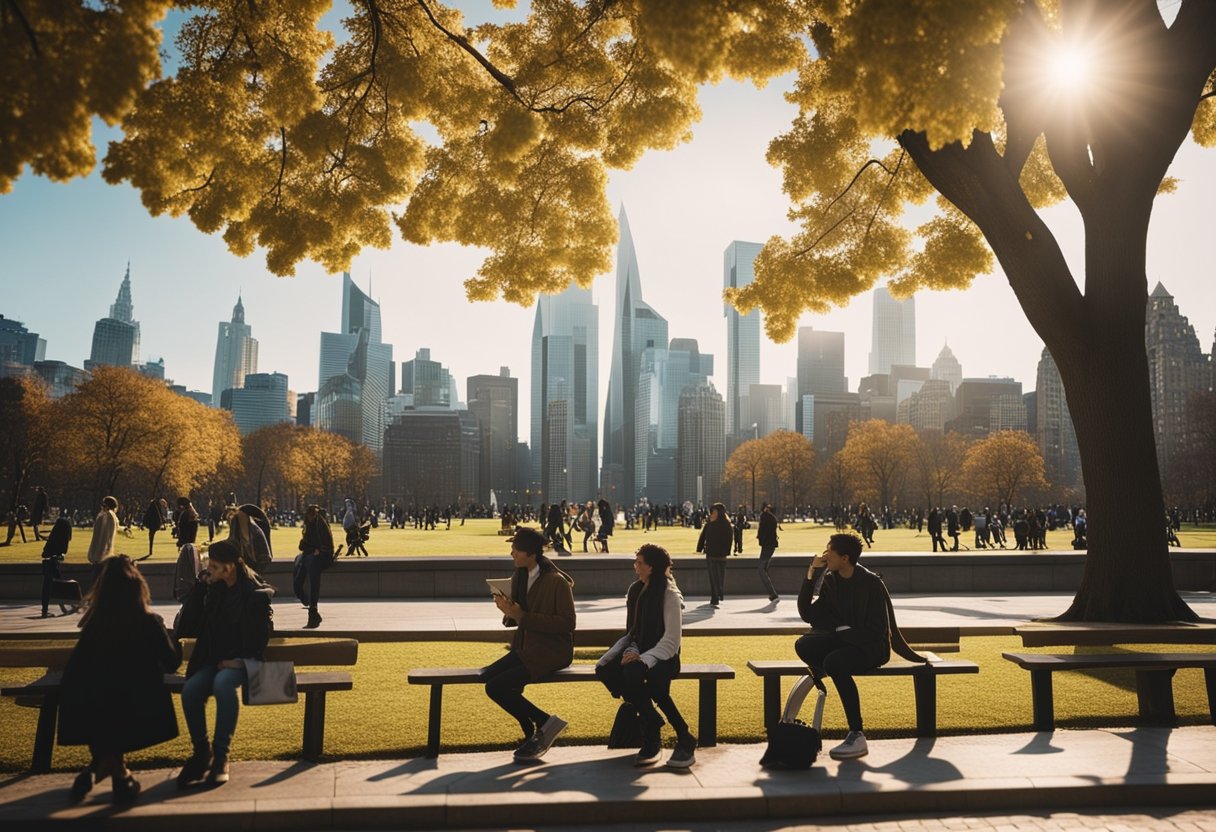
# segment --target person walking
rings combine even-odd
[[[743,553],[743,532],[750,527],[750,523],[748,519],[746,507],[741,504],[737,508],[734,518],[733,525],[733,549],[735,556]]]
[[[116,512],[119,503],[113,496],[105,496],[101,502],[101,508],[95,518],[87,558],[93,569],[93,578],[96,579],[100,572],[100,565],[103,560],[115,553],[115,542],[118,526],[118,520]]]
[[[342,521],[346,536],[346,542],[348,549],[348,556],[353,555],[367,557],[368,553],[363,543],[364,539],[364,531],[357,508],[353,499],[348,497],[345,501],[345,512]]]
[[[757,541],[760,548],[760,554],[758,570],[761,581],[767,592],[770,602],[777,602],[780,597],[775,588],[769,574],[770,563],[778,544],[779,539],[777,534],[779,526],[772,504],[764,503],[758,524]]]
[[[615,519],[611,504],[605,499],[601,498],[597,504],[597,508],[599,519],[599,525],[596,535],[599,551],[606,554],[610,552],[608,539],[613,533]]]
[[[584,553],[588,553],[588,544],[595,532],[595,524],[594,517],[596,509],[594,501],[588,500],[581,509],[576,520],[576,527],[584,533],[582,545]]]
[[[544,533],[546,540],[550,542],[555,552],[561,557],[569,554],[565,546],[564,519],[564,501],[563,504],[552,503],[548,508]]]
[[[328,520],[320,506],[313,504],[306,509],[299,548],[303,558],[303,565],[308,587],[308,620],[304,628],[313,629],[319,627],[322,618],[318,611],[321,571],[332,564],[336,553],[333,539]]]
[[[200,524],[200,517],[188,497],[182,496],[176,500],[177,510],[175,528],[176,541],[179,549],[183,546],[189,544],[196,545]]]
[[[47,495],[43,486],[39,485],[34,488],[35,496],[30,518],[32,530],[36,541],[40,541],[43,539],[40,533],[39,526],[45,521],[48,508],[48,500]]]
[[[248,683],[243,659],[261,659],[273,630],[271,602],[275,589],[264,582],[248,566],[237,547],[231,541],[217,541],[210,548],[207,568],[187,598],[180,613],[177,636],[197,639],[187,667],[187,677],[181,696],[183,714],[189,730],[193,751],[177,776],[178,789],[184,789],[204,779],[211,785],[225,784],[229,778],[228,756],[239,713],[238,687]],[[207,698],[215,698],[214,743],[208,741],[205,707]]]
[[[511,556],[515,567],[509,597],[495,593],[494,602],[503,614],[503,626],[515,628],[510,649],[504,656],[483,669],[480,674],[488,697],[518,721],[525,738],[513,754],[517,762],[533,762],[544,756],[560,733],[567,727],[567,722],[556,715],[545,712],[523,696],[525,686],[568,666],[573,660],[573,633],[577,624],[572,590],[573,580],[544,555],[545,536],[534,528],[518,527],[511,541]]]
[[[957,507],[953,506],[946,514],[947,534],[953,539],[953,545],[950,551],[958,551],[959,545],[959,537],[960,519]]]
[[[700,531],[696,552],[705,553],[710,585],[710,606],[717,608],[724,599],[725,567],[726,558],[731,554],[733,542],[733,530],[724,503],[714,502],[709,509],[709,520]]]
[[[142,559],[150,558],[153,552],[154,539],[157,532],[166,525],[167,519],[161,510],[160,501],[151,499],[143,516],[143,524],[148,533],[148,552]]]
[[[163,620],[151,611],[149,588],[132,560],[124,554],[105,558],[98,578],[86,597],[84,613],[79,623],[81,634],[63,671],[58,734],[59,745],[88,745],[91,761],[75,778],[70,791],[72,802],[80,802],[96,783],[108,775],[111,779],[114,804],[130,805],[139,793],[141,784],[128,771],[124,755],[165,742],[178,736],[178,724],[170,692],[164,687],[164,674],[176,671],[181,662],[181,647],[166,630]]]
[[[664,722],[655,705],[676,731],[676,746],[666,765],[673,768],[688,768],[694,764],[696,741],[670,695],[670,683],[680,670],[682,595],[671,572],[672,560],[667,550],[653,544],[645,544],[637,550],[634,562],[635,580],[626,593],[626,633],[598,660],[595,673],[613,696],[621,698],[635,708],[642,726],[642,744],[633,764],[643,767],[657,762],[661,754],[661,730]]]
[[[53,582],[61,577],[59,565],[65,558],[72,535],[72,524],[66,515],[61,514],[46,537],[41,561],[43,581],[41,591],[41,618],[49,617],[49,605]]]

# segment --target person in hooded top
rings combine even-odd
[[[645,544],[637,550],[633,567],[637,578],[626,594],[626,633],[601,657],[596,666],[596,674],[614,696],[622,698],[636,709],[642,728],[642,744],[634,765],[643,766],[657,762],[661,754],[662,712],[676,733],[675,749],[665,765],[675,768],[686,768],[694,765],[696,741],[670,695],[670,683],[680,670],[680,658],[683,597],[671,572],[671,556],[664,548],[653,544]]]

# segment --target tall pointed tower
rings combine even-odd
[[[85,363],[85,369],[100,365],[123,366],[129,367],[138,361],[140,346],[140,324],[134,320],[129,261],[115,302],[110,306],[110,316],[98,320],[95,325],[90,357]]]
[[[219,408],[223,391],[230,389],[243,389],[246,375],[257,373],[258,343],[252,336],[251,326],[245,323],[245,311],[242,298],[238,295],[238,300],[233,310],[231,322],[219,322],[213,374],[212,403]]]

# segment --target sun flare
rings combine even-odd
[[[1091,67],[1090,57],[1085,50],[1074,47],[1060,45],[1048,61],[1048,70],[1052,84],[1059,90],[1076,91],[1084,87],[1089,79]]]

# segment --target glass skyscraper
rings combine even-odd
[[[743,433],[752,423],[743,424],[747,410],[742,403],[753,384],[760,384],[760,311],[755,309],[743,316],[731,304],[724,304],[724,313],[727,323],[727,362],[726,429],[728,434]],[[724,251],[724,288],[742,288],[754,281],[754,260],[762,248],[762,244],[734,240]]]
[[[873,292],[872,346],[869,356],[869,374],[889,374],[893,365],[915,366],[915,296],[902,300],[895,299],[885,287],[878,287]]]
[[[213,377],[212,402],[219,407],[224,390],[243,388],[246,375],[257,373],[258,343],[251,335],[251,327],[245,323],[245,312],[242,300],[238,295],[238,300],[233,310],[231,322],[219,322]]]
[[[667,321],[643,301],[636,252],[623,206],[619,216],[620,235],[617,254],[616,297],[613,330],[613,351],[604,422],[604,449],[601,491],[610,502],[632,504],[637,496],[636,469],[637,440],[635,435],[637,390],[643,354],[647,348],[663,348],[669,339]]]
[[[341,434],[368,447],[379,457],[383,447],[385,427],[385,403],[392,391],[394,370],[391,345],[381,343],[380,306],[356,286],[348,273],[343,273],[342,332],[321,334],[319,384],[313,421],[319,428]]]
[[[131,367],[138,360],[140,345],[140,324],[134,321],[129,262],[115,302],[111,305],[109,317],[98,320],[95,325],[90,356],[85,365],[85,369],[103,365]]]
[[[597,407],[598,391],[598,310],[588,289],[572,286],[558,295],[540,295],[537,301],[532,341],[530,435],[532,459],[532,481],[540,491],[539,498],[545,502],[593,499],[597,493],[598,433]]]

